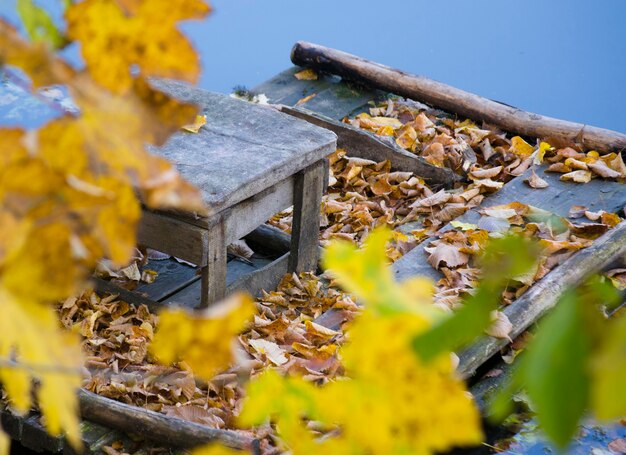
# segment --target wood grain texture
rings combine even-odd
[[[377,88],[420,101],[475,120],[482,121],[495,125],[505,130],[526,136],[543,138],[548,137],[557,137],[571,142],[580,138],[585,147],[605,151],[620,151],[626,149],[626,134],[592,126],[561,120],[527,112],[456,88],[425,77],[406,73],[341,51],[302,41],[296,43],[292,49],[291,58],[294,64],[327,72]]]
[[[225,296],[226,290],[227,243],[226,240],[226,226],[223,222],[216,225],[211,228],[207,250],[207,265],[201,269],[201,307],[205,308],[212,304],[217,302]]]
[[[173,417],[169,417],[156,412],[118,402],[81,389],[78,393],[81,416],[94,422],[125,431],[131,431],[149,440],[176,447],[190,447],[211,442],[218,442],[232,448],[253,450],[258,444],[255,439],[237,432],[212,428]]]
[[[316,271],[319,258],[319,244],[320,210],[324,181],[327,177],[324,164],[321,160],[296,175],[293,196],[293,211],[290,254],[289,259],[289,272]]]
[[[480,206],[468,212],[455,220],[462,222],[476,224],[481,217],[479,210],[483,208],[518,201],[549,211],[557,215],[567,217],[571,206],[576,205],[582,205],[588,207],[592,211],[604,210],[610,212],[621,212],[626,202],[626,185],[616,182],[599,179],[595,179],[585,184],[580,184],[560,181],[560,174],[554,173],[544,173],[545,166],[536,169],[537,174],[549,183],[549,187],[545,189],[533,189],[523,182],[532,174],[530,170],[510,181],[499,191],[486,198]],[[393,264],[392,269],[396,279],[402,281],[413,276],[427,276],[437,281],[443,276],[426,262],[427,256],[424,249],[434,237],[425,241],[409,252]],[[442,230],[453,229],[448,223]]]
[[[593,243],[591,247],[580,250],[534,285],[521,297],[505,308],[503,312],[514,326],[509,336],[514,339],[556,305],[561,295],[567,290],[583,282],[585,278],[622,256],[626,253],[626,221],[625,220]],[[460,363],[457,370],[461,377],[467,378],[473,375],[478,367],[508,344],[508,340],[499,339],[492,337],[483,337],[460,354]]]
[[[207,229],[192,225],[185,221],[166,214],[143,210],[138,228],[137,243],[188,261],[200,266],[206,265],[207,259],[208,233]]]
[[[270,107],[257,105],[234,99],[226,95],[216,94],[179,82],[158,79],[150,81],[154,87],[181,101],[196,104],[207,117],[207,122],[196,135],[182,131],[173,135],[163,147],[150,149],[155,153],[167,159],[174,164],[183,177],[200,189],[204,202],[215,213],[232,206],[287,178],[332,153],[336,147],[336,136],[331,132],[281,113]]]
[[[397,146],[394,141],[387,141],[364,130],[332,119],[315,112],[301,108],[293,108],[286,106],[282,106],[281,111],[337,133],[337,147],[346,150],[349,156],[356,156],[372,160],[377,162],[387,160],[391,161],[393,170],[413,172],[431,184],[441,184],[449,188],[462,178],[450,169],[434,166],[422,158]]]

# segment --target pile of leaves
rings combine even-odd
[[[119,299],[116,295],[101,296],[90,290],[77,297],[72,297],[59,304],[58,313],[64,327],[77,331],[82,337],[82,348],[86,356],[84,388],[103,396],[217,428],[233,428],[235,417],[239,412],[244,395],[241,379],[271,366],[284,373],[299,374],[315,382],[324,383],[343,371],[337,356],[338,346],[344,342],[344,334],[313,321],[332,307],[342,322],[351,320],[358,312],[358,307],[347,294],[322,285],[320,277],[307,273],[299,276],[294,274],[286,275],[277,290],[267,293],[231,318],[238,326],[230,333],[225,333],[226,322],[217,319],[215,326],[190,328],[183,326],[170,330],[164,326],[170,322],[161,320],[159,327],[167,338],[164,342],[170,348],[183,351],[187,362],[163,361],[164,346],[155,345],[149,350],[159,318],[144,305],[136,306]],[[202,367],[194,364],[194,354],[188,345],[176,347],[174,341],[181,330],[215,337],[215,350],[221,341],[227,351],[218,368],[206,370],[210,363],[205,350],[200,350],[196,360]],[[237,337],[237,365],[229,369],[231,344],[223,340]],[[153,351],[160,351],[161,363],[157,362]],[[201,380],[201,376],[211,376],[209,381]],[[162,317],[172,319],[172,312]],[[211,357],[219,356],[214,349]]]
[[[537,240],[540,247],[533,267],[521,276],[513,277],[503,294],[503,304],[508,304],[523,294],[533,284],[580,249],[590,246],[594,239],[622,221],[617,214],[602,212],[595,213],[583,210],[589,217],[587,223],[575,222],[529,205],[517,202],[504,205],[487,207],[478,210],[481,216],[477,224],[473,224],[453,221],[450,229],[438,232],[433,240],[425,248],[430,265],[444,275],[439,281],[435,301],[453,310],[461,301],[462,296],[472,291],[482,277],[476,259],[482,252],[489,239],[511,233],[520,235],[525,238]],[[580,209],[575,206],[569,216],[580,217]]]

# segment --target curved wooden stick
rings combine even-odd
[[[315,44],[300,41],[295,44],[291,53],[291,59],[294,64],[338,75],[344,78],[430,104],[436,107],[476,120],[495,125],[507,131],[526,136],[541,138],[557,138],[561,140],[582,143],[586,148],[609,152],[626,150],[626,134],[610,130],[552,118],[524,111],[453,87],[422,76],[413,75],[340,51]]]

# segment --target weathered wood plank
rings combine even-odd
[[[152,283],[139,283],[133,292],[145,295],[149,299],[155,301],[160,301],[166,298],[200,278],[198,269],[188,265],[180,263],[171,257],[170,259],[160,260],[150,260],[141,270],[149,269],[157,272],[157,279]]]
[[[376,161],[389,160],[392,164],[392,168],[396,170],[412,172],[423,178],[431,184],[440,184],[451,186],[462,178],[449,169],[435,166],[427,162],[422,158],[401,148],[392,141],[387,141],[359,128],[332,119],[311,111],[300,108],[292,108],[284,106],[280,108],[284,112],[330,130],[337,134],[337,147],[345,149],[349,156],[356,156]]]
[[[208,92],[183,83],[159,79],[151,81],[155,87],[182,101],[198,105],[209,120],[197,134],[190,134],[182,131],[173,135],[164,146],[153,151],[172,162],[185,179],[199,188],[208,207],[216,212],[232,206],[289,177],[295,173],[322,159],[334,151],[336,146],[336,136],[331,132],[278,112],[274,109],[240,101],[227,96]]]
[[[226,290],[227,239],[226,224],[222,222],[212,227],[207,248],[207,265],[201,269],[201,307],[206,307],[220,300],[224,297]]]
[[[206,229],[192,225],[184,221],[165,214],[144,210],[138,228],[137,243],[177,257],[183,258],[188,261],[203,267],[207,262],[208,233]]]
[[[514,327],[509,335],[513,340],[556,305],[561,295],[567,290],[583,282],[586,277],[626,254],[626,221],[624,221],[595,241],[593,245],[576,253],[534,285],[521,297],[502,310]],[[473,375],[477,368],[507,345],[510,341],[491,337],[483,337],[459,354],[460,364],[457,370],[461,377],[467,378]]]
[[[270,259],[253,256],[251,259],[252,265],[236,260],[229,261],[227,265],[226,284],[226,294],[234,291],[233,283],[248,275],[250,275],[268,266],[273,261]],[[200,307],[201,283],[197,281],[182,289],[164,300],[159,304],[168,306],[171,305],[183,306],[191,309]]]
[[[78,393],[81,415],[88,420],[125,431],[129,430],[147,439],[177,447],[189,447],[215,441],[236,449],[252,449],[255,443],[254,439],[246,435],[234,431],[214,429],[209,427],[168,416],[152,411],[118,402],[80,389]]]
[[[592,126],[547,117],[521,110],[456,88],[425,77],[406,73],[344,52],[307,42],[298,42],[293,47],[291,57],[292,63],[339,75],[344,78],[410,98],[428,103],[454,113],[497,126],[504,130],[527,136],[540,138],[553,137],[568,141],[579,141],[588,148],[606,151],[620,151],[626,149],[626,134]]]
[[[292,176],[284,180],[239,203],[217,216],[224,221],[226,227],[225,234],[225,242],[229,244],[247,235],[273,215],[291,206],[293,202],[294,188],[295,178]]]
[[[95,453],[95,443],[107,435],[111,435],[111,433],[117,433],[116,431],[101,425],[87,421],[82,421],[80,424],[81,437],[83,442],[83,452],[76,452],[66,440],[65,440],[63,448],[63,455],[90,455]]]
[[[291,243],[291,236],[280,229],[267,224],[262,224],[243,238],[248,241],[261,245],[266,248],[282,255],[283,254],[289,252]]]
[[[509,182],[498,192],[490,196],[478,207],[457,218],[458,222],[477,223],[481,216],[479,212],[481,208],[518,201],[552,212],[557,215],[567,217],[572,205],[585,205],[592,211],[605,210],[611,212],[621,212],[626,202],[626,185],[616,182],[599,179],[595,179],[585,184],[578,184],[570,182],[564,182],[559,179],[561,174],[540,172],[543,167],[536,171],[551,185],[544,189],[533,189],[523,181],[530,176],[530,170]],[[392,269],[396,279],[402,281],[412,276],[426,276],[437,280],[443,276],[426,262],[427,254],[423,251],[431,239],[428,239],[393,264]],[[453,228],[448,224],[443,230]]]
[[[64,438],[59,436],[53,436],[48,433],[40,421],[41,416],[37,414],[32,416],[24,421],[21,439],[21,445],[35,452],[47,452],[56,453],[62,451],[64,444]]]
[[[263,94],[267,96],[270,103],[275,104],[295,105],[300,100],[310,95],[320,93],[340,81],[339,77],[331,75],[319,75],[318,80],[299,80],[294,77],[294,74],[304,69],[300,67],[293,66],[250,90],[252,94]]]
[[[296,175],[293,199],[294,204],[289,262],[289,272],[316,271],[319,257],[319,241],[320,211],[323,183],[326,178],[323,162],[320,161]]]
[[[329,118],[340,120],[356,111],[360,111],[371,101],[378,98],[382,98],[382,93],[374,90],[370,90],[366,88],[358,88],[354,85],[342,81],[332,85],[326,89],[316,93],[314,97],[300,105],[305,108],[323,115]]]

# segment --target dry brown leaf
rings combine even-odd
[[[579,170],[575,171],[569,172],[560,177],[560,180],[565,181],[572,181],[578,183],[587,183],[591,180],[592,176],[591,172],[587,170]]]
[[[310,69],[305,69],[298,72],[294,74],[294,77],[299,80],[316,80],[318,79],[318,75],[315,71],[315,70],[308,68]]]
[[[445,243],[441,243],[433,248],[426,248],[430,255],[427,262],[436,269],[438,269],[442,263],[452,268],[467,264],[469,260],[469,255],[465,253],[460,252],[458,247],[456,246]]]
[[[512,324],[506,315],[502,312],[496,310],[491,313],[492,324],[484,331],[488,335],[496,338],[505,339],[512,341],[509,336],[513,328]]]
[[[537,176],[534,170],[534,168],[531,173],[531,176],[524,180],[524,182],[528,184],[531,187],[537,189],[541,189],[546,188],[549,186],[548,182],[541,178]]]
[[[273,363],[278,366],[282,365],[288,362],[288,359],[285,355],[287,352],[275,343],[264,339],[252,339],[247,342],[253,347],[256,352],[265,356]]]

